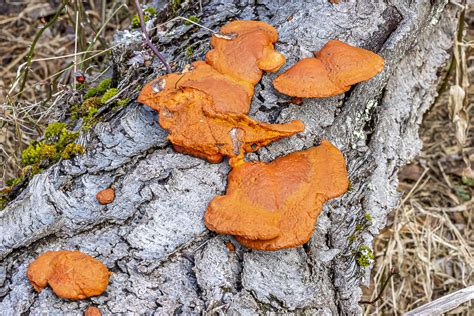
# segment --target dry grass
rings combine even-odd
[[[468,167],[474,159],[474,130],[468,128],[474,126],[474,106],[465,100],[464,108],[471,118],[461,124],[468,125],[464,144],[460,147],[460,133],[452,114],[454,105],[449,99],[454,89],[447,89],[432,108],[425,116],[420,132],[424,147],[420,155],[399,173],[400,182],[399,189],[403,194],[400,204],[390,215],[388,225],[375,240],[374,248],[376,257],[371,288],[367,290],[365,300],[370,301],[374,300],[390,274],[396,272],[391,278],[380,299],[366,308],[366,314],[376,315],[381,314],[399,315],[416,307],[452,292],[474,284],[473,272],[474,228],[473,216],[474,206],[474,191],[473,184],[468,185],[466,176],[472,177],[472,170]],[[474,79],[474,56],[466,58],[464,79]],[[473,302],[467,302],[449,314],[472,315],[474,311]],[[467,57],[472,50],[472,39],[474,39],[474,30],[471,26],[463,41]],[[454,70],[449,82],[452,87],[459,81],[458,73]],[[467,83],[466,91],[471,101],[474,94],[474,88]],[[472,15],[465,21],[472,26]]]

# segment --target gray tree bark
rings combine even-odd
[[[358,84],[345,95],[324,99],[306,99],[300,106],[289,103],[289,98],[275,92],[271,83],[276,74],[266,74],[256,89],[250,116],[266,122],[284,122],[300,118],[306,125],[306,132],[273,144],[247,157],[268,161],[285,154],[310,147],[325,137],[338,146],[346,156],[353,190],[325,206],[310,242],[302,247],[274,252],[251,251],[237,245],[235,252],[228,251],[225,244],[231,237],[214,235],[202,223],[207,203],[216,195],[225,192],[228,163],[214,164],[174,152],[166,139],[166,132],[157,125],[157,114],[142,105],[132,104],[81,136],[88,152],[70,161],[63,161],[34,177],[23,193],[0,213],[0,311],[5,314],[82,312],[88,304],[96,304],[105,313],[131,312],[157,314],[180,313],[191,314],[209,312],[246,314],[276,311],[327,315],[360,313],[361,286],[368,283],[370,271],[359,266],[356,259],[361,245],[371,245],[372,239],[385,224],[387,213],[398,203],[397,170],[417,154],[422,145],[418,137],[418,127],[424,113],[434,101],[440,69],[448,59],[456,23],[454,6],[446,6],[447,1],[355,1],[332,4],[327,1],[263,1],[212,0],[203,1],[201,23],[215,30],[231,19],[252,19],[265,21],[278,28],[280,38],[276,48],[288,58],[283,70],[320,48],[333,37],[377,52],[387,61],[385,70],[369,82]],[[105,295],[82,301],[66,301],[57,297],[48,289],[36,294],[26,278],[27,265],[39,254],[50,249],[79,249],[103,261],[114,272]],[[159,29],[157,40],[168,59],[181,62],[190,43],[198,43],[196,51],[202,55],[208,50],[209,32],[176,22]],[[121,56],[119,71],[124,75],[118,87],[138,91],[143,81],[156,77],[162,71],[157,60],[153,64],[157,70],[145,78],[143,68],[128,65]],[[116,38],[124,43],[122,50],[140,50],[140,33],[121,32]],[[102,207],[95,199],[96,192],[109,186],[116,188],[116,200],[111,204]],[[133,74],[137,80],[124,80]]]

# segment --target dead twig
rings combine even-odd
[[[141,29],[143,37],[147,45],[153,52],[158,58],[165,67],[168,74],[172,72],[171,68],[167,62],[164,57],[153,44],[150,39],[148,32],[146,29],[143,13],[143,12],[139,3],[139,0],[135,0],[135,7],[136,7],[140,22]]]
[[[382,298],[383,293],[390,280],[393,276],[398,275],[398,272],[393,270],[391,270],[387,278],[384,282],[381,289],[378,294],[373,300],[367,301],[359,301],[359,304],[368,304],[372,305],[373,304]]]

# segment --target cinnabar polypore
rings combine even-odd
[[[210,45],[214,48],[206,54],[206,62],[219,72],[246,83],[254,85],[258,83],[262,77],[263,71],[272,72],[277,71],[285,62],[285,57],[280,53],[274,50],[274,44],[278,38],[278,34],[274,27],[262,21],[238,20],[229,23],[223,26],[218,34],[213,34]]]
[[[205,214],[205,223],[208,228],[219,233],[234,235],[241,244],[247,247],[259,250],[274,250],[293,247],[306,243],[312,235],[316,221],[322,209],[324,202],[341,195],[346,192],[349,184],[344,157],[340,151],[328,141],[324,140],[321,145],[307,150],[292,153],[268,163],[258,162],[244,162],[243,157],[231,158],[232,169],[228,177],[227,191],[225,195],[215,197],[210,203]]]
[[[72,300],[84,299],[90,297],[100,295],[106,290],[111,273],[102,262],[88,255],[78,251],[60,250],[62,251],[48,251],[41,255],[29,265],[27,272],[27,276],[34,289],[39,292],[48,285],[52,288],[53,292],[60,297]]]
[[[249,110],[255,84],[260,81],[263,71],[277,71],[285,61],[283,55],[274,51],[273,43],[277,40],[278,34],[272,26],[260,21],[234,21],[222,27],[220,33],[212,36],[211,45],[215,48],[206,55],[206,62],[200,61],[194,63],[189,71],[162,76],[145,85],[137,100],[160,112],[159,121],[160,125],[170,132],[168,138],[177,151],[203,158],[211,162],[220,162],[224,156],[233,157],[237,156],[242,152],[253,152],[275,140],[295,134],[304,130],[304,124],[300,121],[293,121],[287,124],[267,124],[256,121],[246,116]]]
[[[253,152],[275,140],[295,134],[304,130],[304,124],[296,120],[286,124],[269,124],[258,122],[243,114],[237,114],[229,112],[225,113],[214,110],[213,101],[211,96],[197,89],[191,88],[181,88],[177,90],[169,89],[155,96],[151,96],[149,101],[145,100],[148,96],[145,92],[152,88],[145,88],[139,98],[140,102],[147,103],[153,108],[159,111],[159,124],[169,132],[168,138],[177,151],[193,155],[215,163],[222,161],[224,156],[231,157],[237,156],[242,152]]]
[[[309,98],[320,98],[334,96],[348,91],[352,85],[372,78],[384,69],[384,59],[378,55],[370,51],[352,46],[337,40],[331,40],[318,52],[314,53],[315,57],[303,59],[281,74],[273,81],[274,87],[280,92],[289,96]]]

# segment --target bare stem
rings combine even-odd
[[[398,275],[398,272],[394,271],[390,271],[388,276],[384,283],[383,283],[382,287],[380,291],[374,300],[368,301],[359,301],[359,304],[368,304],[372,305],[373,304],[382,298],[383,293],[390,280],[393,276]]]
[[[139,0],[135,0],[135,5],[139,17],[142,34],[146,43],[148,46],[158,58],[165,67],[167,72],[167,73],[171,73],[172,71],[169,65],[163,56],[153,44],[150,39],[149,36],[148,32],[147,32],[144,19],[143,12],[139,3]]]

